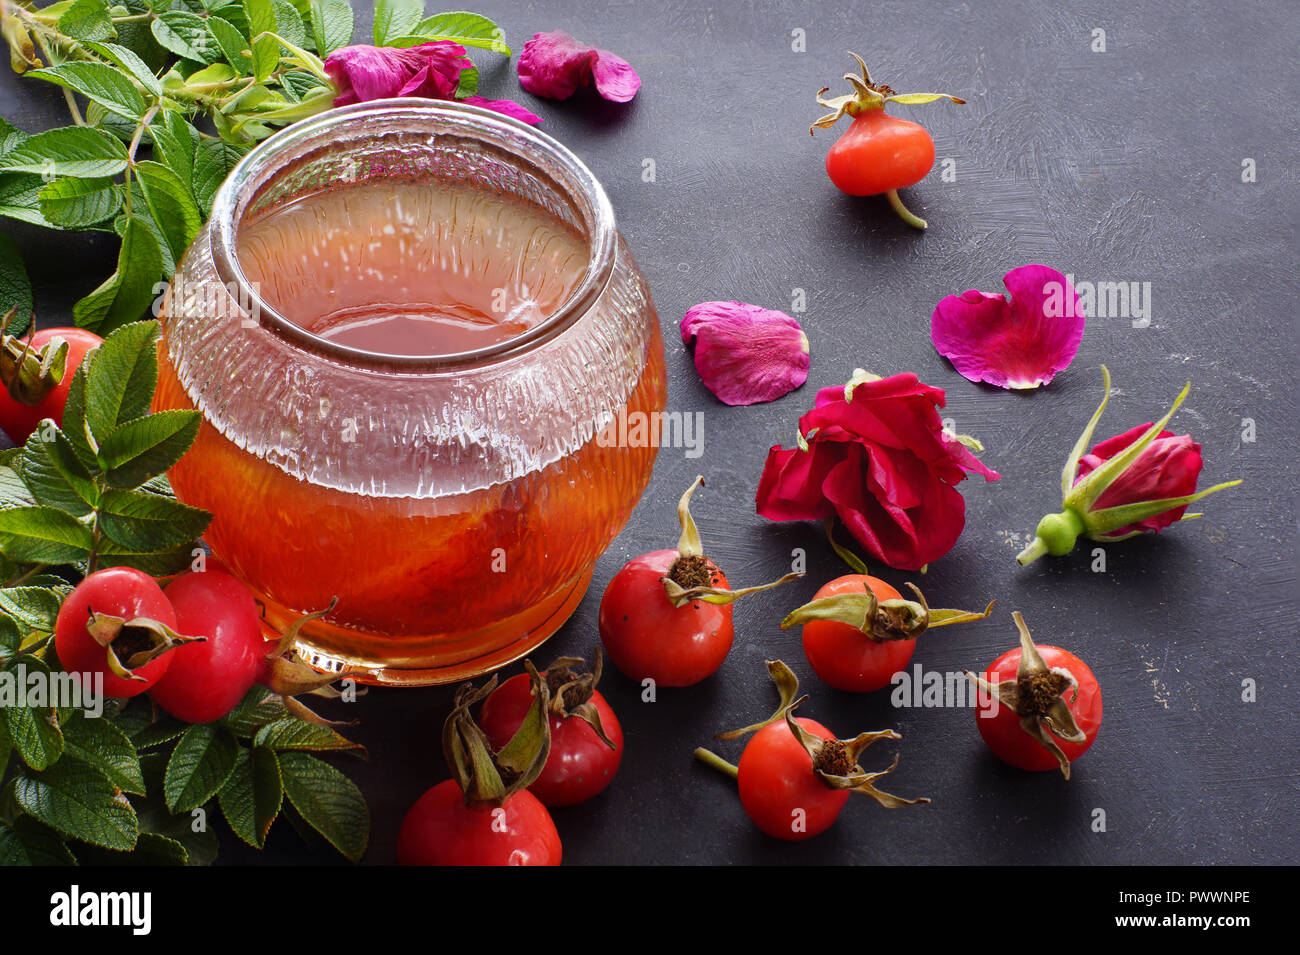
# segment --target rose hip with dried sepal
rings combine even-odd
[[[443,753],[454,777],[427,790],[406,813],[397,840],[397,858],[400,865],[560,865],[562,854],[561,842],[546,806],[526,788],[542,774],[551,748],[550,689],[531,663],[525,662],[534,697],[522,724],[501,750],[493,751],[484,732],[469,715],[472,707],[487,698],[497,687],[498,677],[493,676],[481,689],[466,682],[456,692],[454,706],[442,728]]]
[[[1072,763],[1093,745],[1102,722],[1102,702],[1099,684],[1089,667],[1074,654],[1055,646],[1036,646],[1020,612],[1012,613],[1020,636],[1020,647],[998,657],[980,677],[968,672],[968,677],[982,692],[981,706],[976,709],[977,727],[988,746],[1002,761],[1023,770],[1044,771],[1058,768],[1068,781]]]
[[[837,739],[829,729],[814,720],[795,716],[793,711],[808,698],[798,696],[798,679],[782,661],[767,661],[769,673],[780,694],[782,703],[767,721],[718,735],[717,739],[732,740],[753,733],[737,765],[730,764],[708,749],[696,749],[695,758],[735,778],[744,810],[759,829],[772,837],[788,841],[801,841],[825,831],[835,822],[852,792],[868,796],[887,809],[930,802],[926,797],[907,799],[879,790],[874,781],[894,771],[898,763],[898,754],[887,769],[867,773],[859,764],[862,754],[871,744],[882,739],[902,739],[893,729],[863,733],[850,739]]]
[[[726,658],[734,639],[731,604],[740,597],[768,589],[802,576],[792,572],[771,583],[732,591],[724,574],[703,552],[701,538],[688,506],[694,491],[705,483],[699,476],[679,500],[678,513],[682,531],[677,550],[653,550],[630,561],[613,577],[601,600],[598,625],[605,651],[616,668],[634,680],[652,679],[657,685],[678,687],[695,684],[716,672]]]

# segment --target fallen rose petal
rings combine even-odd
[[[931,328],[933,345],[967,379],[1011,389],[1032,389],[1048,383],[1075,358],[1084,332],[1085,318],[1072,285],[1060,272],[1042,265],[1027,265],[1009,271],[1003,278],[1011,299],[974,290],[944,298],[934,309]]]
[[[719,400],[729,405],[747,405],[776,400],[806,382],[809,365],[809,345],[799,323],[784,313],[737,301],[716,301],[698,304],[687,311],[680,326],[683,345],[695,343],[694,362],[703,383]]]
[[[593,81],[599,95],[613,102],[627,102],[634,97],[640,86],[640,78],[630,64],[616,55],[580,42],[565,31],[557,30],[546,33],[537,33],[525,45],[518,59],[517,68],[522,88],[535,95],[562,100],[568,98],[582,85]]]
[[[468,96],[457,101],[459,102],[491,110],[522,121],[531,125],[536,125],[542,122],[541,118],[521,105],[509,100],[489,100],[479,96]]]

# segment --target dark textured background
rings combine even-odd
[[[591,594],[538,660],[591,649],[600,592],[627,558],[676,541],[673,503],[698,471],[708,476],[695,508],[709,552],[739,585],[779,576],[796,546],[810,553],[807,579],[737,605],[737,645],[716,678],[644,705],[634,683],[613,672],[603,685],[627,732],[627,759],[613,787],[591,804],[555,813],[569,863],[1274,863],[1295,861],[1300,767],[1296,743],[1296,268],[1297,14],[1287,2],[1236,3],[1071,3],[1059,10],[1033,0],[951,4],[467,3],[498,20],[517,52],[534,31],[563,28],[626,57],[645,81],[633,104],[609,105],[585,93],[559,105],[520,92],[512,63],[477,52],[485,93],[526,102],[600,177],[655,297],[667,341],[670,410],[705,411],[705,455],[697,461],[665,448],[639,510],[598,566]],[[1021,609],[1039,641],[1070,647],[1089,662],[1104,689],[1105,725],[1068,785],[1056,773],[1026,774],[1001,766],[982,745],[970,710],[893,710],[886,692],[861,697],[829,690],[809,671],[796,635],[779,631],[774,621],[842,569],[813,524],[773,525],[754,516],[753,495],[767,446],[789,441],[816,388],[845,381],[856,366],[886,374],[909,369],[946,390],[957,430],[981,437],[1000,483],[966,482],[967,528],[958,545],[921,580],[933,605],[973,607],[998,598],[991,620],[923,637],[913,660],[941,672],[983,666],[1016,642],[1009,611]],[[729,783],[690,758],[716,730],[750,722],[773,702],[761,661],[783,656],[805,680],[808,713],[843,734],[893,725],[905,736],[890,790],[933,797],[933,805],[889,812],[856,798],[830,833],[800,845],[777,844],[750,826]],[[1241,476],[1246,484],[1205,501],[1203,520],[1107,548],[1107,573],[1091,573],[1089,548],[1021,570],[1013,560],[1025,534],[1056,502],[1060,464],[1099,398],[1101,362],[1112,368],[1116,390],[1099,433],[1109,435],[1161,414],[1188,377],[1195,388],[1174,424],[1204,445],[1204,484]],[[940,297],[971,287],[999,292],[1004,271],[1040,261],[1082,279],[1152,283],[1151,327],[1116,318],[1091,320],[1075,364],[1039,393],[1020,395],[967,383],[929,345],[928,316]],[[815,91],[850,68],[846,47],[863,54],[877,77],[904,91],[943,89],[969,102],[896,109],[933,131],[939,157],[956,159],[957,182],[941,183],[938,168],[905,198],[932,226],[924,235],[903,226],[880,199],[848,199],[830,186],[821,163],[834,134],[807,135]],[[808,386],[771,405],[728,409],[701,387],[675,330],[683,311],[696,301],[735,298],[788,310],[794,288],[805,288],[812,368]],[[368,863],[389,863],[402,814],[426,787],[445,777],[437,738],[450,690],[374,691],[355,705],[371,760],[346,767],[367,793],[374,820]],[[115,240],[51,234],[5,221],[1,227],[27,255],[41,318],[52,323],[111,271]],[[29,132],[66,119],[57,90],[2,72],[0,113]],[[332,862],[329,851],[309,851],[282,822],[263,857],[226,838],[223,861]],[[358,39],[369,37],[370,3],[358,3]],[[1257,161],[1258,182],[1240,182],[1244,157]],[[1257,680],[1258,702],[1241,701],[1241,681]],[[1093,28],[1106,30],[1107,52],[1090,52]],[[807,53],[791,52],[793,29],[807,31]],[[1255,419],[1257,441],[1241,442],[1242,418]],[[1106,810],[1107,832],[1090,831],[1095,808]],[[642,182],[643,159],[655,159],[657,181]]]

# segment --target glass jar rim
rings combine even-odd
[[[214,195],[211,214],[211,248],[216,272],[232,296],[263,327],[297,347],[338,362],[401,372],[437,371],[478,366],[532,351],[573,325],[602,295],[613,272],[617,235],[613,211],[606,192],[589,168],[561,142],[521,121],[484,108],[451,101],[401,98],[377,100],[335,108],[291,125],[258,144],[240,160]],[[412,131],[427,130],[441,124],[454,128],[454,135],[474,137],[543,168],[584,218],[589,246],[589,261],[581,279],[564,303],[527,331],[489,346],[461,352],[432,355],[388,354],[347,346],[308,331],[273,308],[247,278],[237,256],[237,240],[244,208],[253,195],[274,177],[286,153],[326,136],[340,126],[366,123],[375,119],[408,120]]]

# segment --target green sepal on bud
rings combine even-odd
[[[479,689],[466,682],[456,692],[453,709],[442,727],[442,742],[445,759],[464,796],[465,805],[502,805],[509,797],[531,785],[542,772],[550,752],[550,687],[530,662],[525,660],[524,665],[532,681],[533,700],[519,729],[499,751],[494,751],[486,734],[472,718],[469,710],[496,690],[499,678],[496,674]]]
[[[1139,438],[1076,482],[1080,461],[1091,443],[1095,429],[1108,403],[1112,379],[1107,367],[1102,365],[1104,395],[1102,400],[1072,449],[1061,474],[1062,512],[1045,516],[1036,527],[1034,539],[1017,556],[1018,564],[1025,566],[1044,555],[1063,556],[1072,551],[1080,534],[1098,542],[1111,543],[1135,536],[1142,531],[1118,532],[1138,522],[1191,504],[1217,491],[1241,484],[1240,480],[1224,482],[1189,495],[1133,502],[1113,507],[1097,509],[1095,505],[1105,492],[1132,467],[1142,454],[1159,436],[1189,394],[1191,383],[1185,385],[1166,414],[1150,426]],[[1194,520],[1201,514],[1184,514],[1179,520]]]

